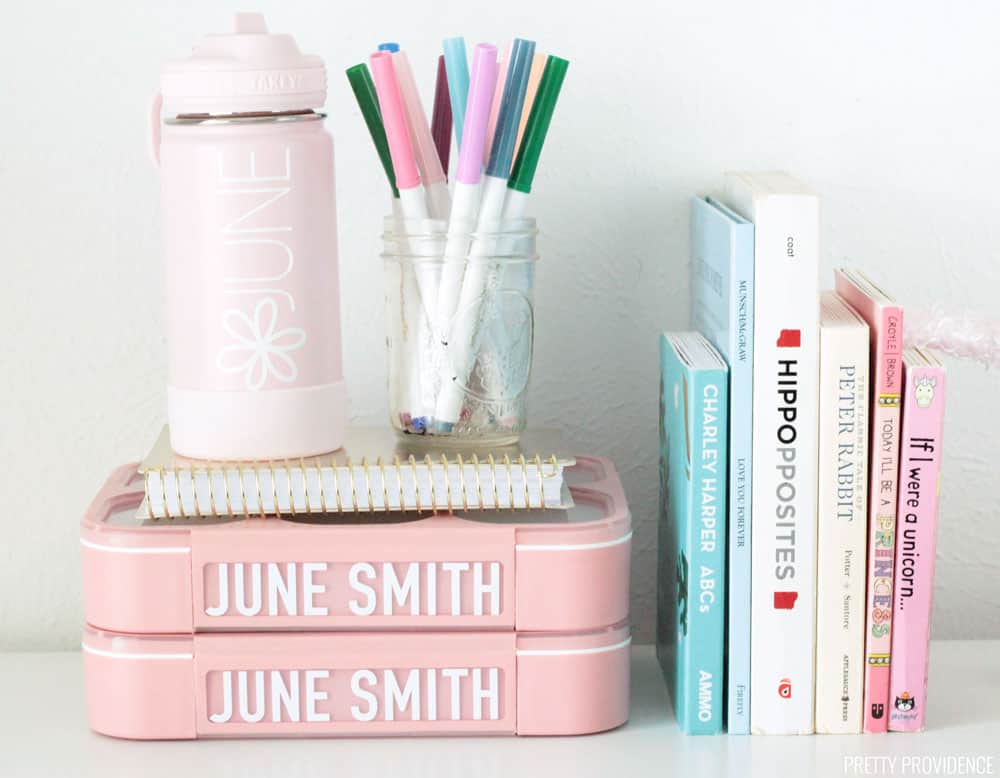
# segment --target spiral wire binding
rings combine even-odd
[[[417,458],[411,453],[403,462],[397,454],[389,464],[380,455],[372,465],[366,456],[356,466],[348,456],[344,465],[338,465],[335,456],[330,459],[337,513],[370,511],[374,512],[409,511],[404,490],[404,469],[408,466],[412,477],[414,508],[417,513],[442,509],[435,483],[434,468],[442,467],[447,511],[451,514],[458,505],[450,473],[451,466],[458,467],[458,484],[454,487],[461,490],[461,508],[465,511],[488,508],[484,496],[481,469],[488,466],[492,481],[492,509],[501,510],[500,474],[505,475],[507,508],[517,511],[514,469],[520,469],[524,489],[522,509],[544,508],[544,497],[540,495],[538,505],[531,505],[528,472],[528,467],[533,464],[542,480],[554,477],[559,473],[559,460],[554,454],[543,461],[539,454],[528,460],[522,453],[513,462],[506,453],[499,462],[491,452],[483,461],[474,453],[467,462],[459,453],[451,463],[444,453],[437,462],[427,453],[420,463],[426,468],[430,494],[430,505],[425,505],[422,500]],[[147,469],[143,475],[146,495],[152,494],[151,475],[158,475],[162,501],[163,518],[170,520],[224,516],[236,518],[229,476],[234,467],[239,481],[241,513],[245,519],[251,518],[243,462],[207,462],[203,471],[207,479],[209,511],[203,510],[198,491],[198,471],[195,464],[169,469],[163,466]],[[321,459],[308,467],[300,456],[296,464],[286,459],[263,463],[253,462],[248,466],[253,475],[258,517],[265,519],[270,515],[265,509],[261,474],[262,466],[266,466],[270,479],[273,514],[282,519],[275,465],[284,469],[289,516],[298,516],[293,485],[293,470],[297,469],[301,478],[305,514],[331,513]],[[186,510],[182,496],[182,480],[185,472],[191,486],[193,510]],[[350,505],[345,507],[339,473],[346,468],[351,494]],[[319,506],[314,505],[310,492],[309,472],[312,468],[316,472],[319,494]],[[225,512],[218,510],[214,481],[216,475],[222,478]],[[376,506],[372,482],[373,468],[377,468],[381,488],[382,506]],[[395,471],[397,507],[391,507],[388,471]],[[475,501],[470,504],[466,467],[472,467],[475,479]],[[167,496],[167,475],[172,478],[177,510],[172,513]],[[367,499],[367,507],[359,497],[356,468],[361,468],[365,478],[363,494]]]

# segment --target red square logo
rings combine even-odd
[[[782,329],[776,344],[778,348],[799,348],[801,344],[801,332],[797,329]]]

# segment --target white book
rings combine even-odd
[[[816,670],[816,732],[832,734],[860,734],[862,730],[864,673],[869,403],[870,380],[869,329],[863,318],[836,293],[828,290],[821,298],[819,393],[819,421]]]
[[[751,564],[751,731],[756,734],[808,734],[814,731],[818,369],[819,335],[818,257],[818,197],[785,173],[738,174],[727,175],[728,203],[755,225],[752,491]]]

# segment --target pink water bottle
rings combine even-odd
[[[341,447],[346,421],[346,390],[343,382],[332,139],[323,127],[326,75],[322,59],[301,53],[290,35],[269,34],[262,15],[237,14],[233,33],[207,36],[196,44],[190,57],[169,62],[162,72],[161,89],[152,107],[151,138],[153,156],[160,166],[167,278],[169,372],[168,412],[173,448],[182,455],[207,459],[270,459],[314,455]]]

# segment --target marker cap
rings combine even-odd
[[[399,51],[392,54],[394,70],[406,114],[411,143],[417,162],[423,185],[426,186],[447,180],[442,167],[409,61],[405,52]]]
[[[498,76],[497,48],[493,45],[482,43],[476,46],[474,51],[471,81],[468,96],[466,119],[463,132],[463,143],[455,178],[463,183],[474,184],[481,179],[483,151],[490,110]]]
[[[467,96],[469,85],[469,72],[464,37],[454,37],[443,40],[443,51],[445,59],[450,98],[452,103],[453,121],[457,140],[460,145],[464,124]]]
[[[540,155],[558,98],[569,64],[567,60],[554,56],[549,56],[531,110],[521,146],[508,183],[508,188],[526,193],[530,192]]]
[[[395,175],[379,107],[375,86],[368,68],[366,64],[362,63],[347,69],[346,74],[356,98],[364,120],[368,128],[383,168],[389,181],[394,197],[398,198],[399,194],[395,181]]]
[[[487,170],[488,175],[503,179],[508,179],[513,158],[521,112],[528,83],[535,45],[533,41],[515,39],[512,49],[510,61]]]
[[[370,62],[396,179],[397,187],[401,190],[414,188],[421,183],[408,131],[403,103],[392,60],[393,55],[388,52],[377,52],[371,55]]]

